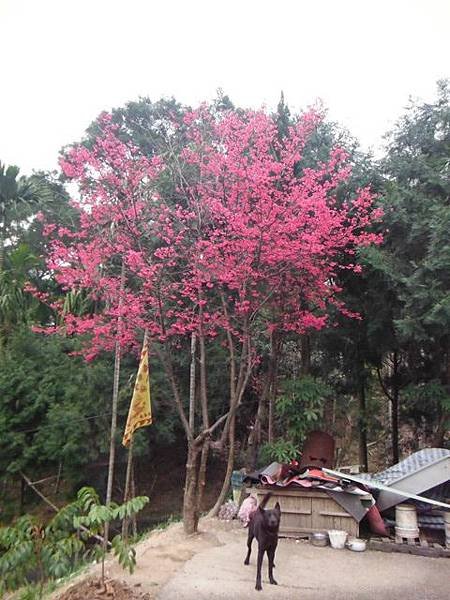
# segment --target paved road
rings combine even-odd
[[[263,567],[263,592],[255,592],[256,557],[255,546],[249,567],[242,565],[245,554],[245,531],[236,529],[219,534],[222,545],[205,549],[192,557],[158,592],[157,600],[210,600],[267,598],[285,600],[308,600],[312,599],[329,600],[450,600],[450,559],[442,558],[438,559],[399,554],[392,554],[370,551],[362,553],[313,547],[306,542],[296,542],[292,540],[281,540],[277,551],[275,575],[279,585],[274,587],[268,583],[266,558]]]

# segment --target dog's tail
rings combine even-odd
[[[272,496],[272,492],[268,492],[264,497],[258,507],[258,508],[263,509],[264,509],[267,504],[267,503]]]

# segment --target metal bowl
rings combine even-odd
[[[312,545],[320,547],[324,547],[328,545],[329,542],[327,533],[319,532],[313,532],[310,536],[310,541]]]

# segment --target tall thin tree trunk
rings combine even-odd
[[[368,464],[367,441],[367,417],[366,402],[364,381],[361,380],[358,392],[359,404],[359,462],[364,472],[368,472]]]
[[[273,441],[274,436],[273,432],[274,428],[273,422],[274,424],[274,399],[269,386],[268,400],[269,398],[268,407],[268,443],[272,443]]]
[[[301,336],[301,342],[300,340],[301,348],[301,370],[302,376],[309,375],[311,371],[311,347],[310,336],[306,333]]]
[[[231,418],[229,430],[229,445],[226,472],[221,491],[213,507],[208,514],[208,516],[216,516],[226,497],[229,491],[234,465],[235,443],[235,415]]]
[[[135,498],[136,497],[135,476],[135,465],[134,460],[132,464],[131,475],[131,498]],[[132,533],[135,539],[137,536],[137,517],[135,513],[134,513],[131,518],[132,526]]]
[[[117,324],[117,336],[115,346],[115,355],[112,402],[112,410],[110,434],[109,464],[108,469],[108,474],[106,496],[106,504],[110,504],[112,497],[112,491],[114,475],[115,459],[115,438],[117,426],[117,412],[119,385],[121,354],[121,347],[120,338],[122,326],[122,317],[120,312],[123,302],[123,296],[125,277],[125,265],[122,260],[120,280],[119,313]],[[109,523],[105,523],[105,546],[109,536]]]
[[[438,447],[442,447],[444,443],[445,437],[448,430],[448,425],[450,418],[450,411],[444,406],[440,404],[438,412],[438,422],[433,437],[433,446]],[[450,336],[447,337],[446,351],[443,356],[444,363],[442,371],[441,382],[447,391],[450,395]]]
[[[268,443],[272,443],[274,436],[273,432],[274,430],[274,398],[271,392],[272,377],[271,372],[271,368],[268,374],[268,382],[268,428],[267,433],[268,439]]]
[[[202,325],[203,317],[201,308],[201,330],[199,338],[200,358],[200,396],[202,415],[202,421],[204,429],[208,429],[209,425],[208,404],[207,389],[206,366],[206,359],[205,340],[203,332],[203,323]]]
[[[0,273],[1,275],[4,269],[5,245],[5,228],[4,221],[0,226]],[[4,218],[0,215],[0,218],[3,222]]]
[[[195,401],[196,379],[196,336],[195,332],[192,332],[191,337],[191,352],[190,375],[190,385],[189,408],[189,427],[193,433],[194,432],[195,422]]]
[[[132,435],[130,442],[128,450],[127,464],[125,484],[124,494],[123,498],[123,502],[129,501],[130,497],[130,492],[131,480],[133,457],[133,437]],[[122,523],[122,536],[125,540],[128,536],[128,532],[129,518],[125,517]]]
[[[209,440],[205,440],[202,447],[198,477],[197,492],[197,511],[199,516],[202,510],[203,504],[204,493],[206,485],[206,475],[207,463],[209,452]]]
[[[236,380],[236,366],[234,350],[234,345],[230,334],[228,334],[230,357],[230,408],[228,422],[228,429],[225,425],[222,435],[226,431],[229,445],[228,450],[227,467],[221,491],[213,507],[208,514],[208,516],[215,516],[218,512],[229,490],[232,473],[234,465],[236,411],[242,400],[243,395],[246,389],[252,368],[251,353],[251,347],[249,333],[246,326],[245,336],[240,357],[239,375]]]
[[[207,388],[206,365],[206,355],[203,316],[203,308],[201,305],[199,309],[200,323],[199,348],[200,352],[199,360],[200,372],[200,400],[202,415],[202,422],[203,430],[207,430],[209,426],[208,401]],[[201,512],[206,482],[206,472],[210,446],[209,439],[204,439],[202,443],[200,462],[197,477],[197,496],[196,503],[197,523]],[[202,298],[201,293],[199,298]]]
[[[268,386],[267,390],[268,396],[268,442],[272,444],[274,436],[274,408],[276,396],[276,388],[278,353],[279,346],[275,332],[272,332],[271,339],[271,346],[268,369]]]
[[[183,523],[184,529],[187,534],[194,534],[197,530],[198,518],[197,505],[198,461],[199,448],[200,442],[194,439],[194,433],[192,427],[195,403],[190,402],[190,414],[186,416],[180,392],[175,375],[169,350],[163,353],[156,344],[155,349],[160,359],[165,370],[172,389],[174,401],[184,429],[187,441],[187,451],[183,506]],[[196,386],[189,386],[192,391]],[[195,373],[195,368],[191,373]]]
[[[183,504],[183,526],[186,534],[191,534],[196,533],[198,524],[197,493],[198,471],[198,455],[199,451],[194,443],[188,443],[188,447],[186,467],[186,473]]]
[[[443,383],[449,393],[450,393],[450,335],[447,336],[446,352],[444,356],[445,364],[445,372],[444,379]]]
[[[263,420],[265,407],[265,400],[266,400],[264,392],[259,397],[257,410],[254,424],[248,436],[247,448],[246,465],[245,464],[247,471],[252,471],[256,469],[258,453],[258,448],[261,441],[261,424]]]
[[[268,441],[273,440],[274,424],[274,415],[275,403],[277,395],[278,379],[278,368],[280,356],[281,344],[281,339],[273,336],[271,340],[271,351],[269,361],[267,378],[262,392],[259,397],[257,411],[254,425],[248,436],[248,447],[246,461],[246,468],[253,471],[256,467],[259,446],[261,442],[261,432],[267,404],[267,425]]]
[[[23,477],[21,475],[20,480],[20,490],[19,511],[19,515],[23,515],[24,513],[25,499],[26,487],[26,483]]]
[[[399,364],[398,357],[398,353],[394,350],[392,364],[393,368],[392,379],[392,393],[391,404],[392,426],[392,454],[393,464],[397,464],[399,461],[399,391],[398,370]]]

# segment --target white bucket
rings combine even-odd
[[[417,517],[416,506],[405,504],[396,505],[396,523],[395,530],[396,536],[409,539],[414,539],[419,537],[419,531]]]
[[[341,549],[345,547],[345,543],[347,539],[348,533],[344,531],[338,530],[328,530],[329,537],[331,546],[336,549]]]
[[[445,534],[446,542],[446,548],[450,550],[450,512],[445,512],[443,513],[444,521]]]

